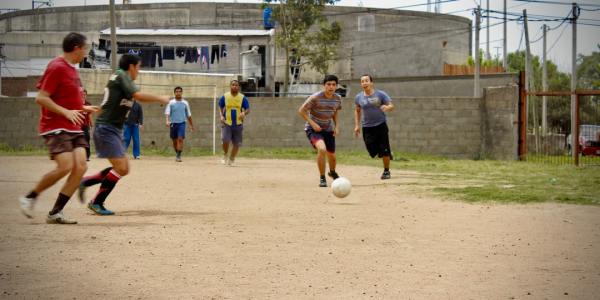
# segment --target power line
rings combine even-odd
[[[564,5],[572,6],[572,3],[559,2],[555,1],[541,0],[515,0],[513,1],[522,2],[536,3],[545,4]],[[576,4],[579,6],[585,6],[596,7],[600,7],[600,5],[598,4],[578,3]]]

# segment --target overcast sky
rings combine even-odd
[[[562,22],[558,21],[547,21],[543,22],[529,22],[529,32],[530,40],[534,41],[541,37],[542,33],[541,28],[544,23],[553,29],[547,33],[547,46],[549,50],[547,57],[556,63],[562,71],[570,72],[571,68],[572,38],[572,29],[568,21],[557,27]],[[582,8],[590,10],[581,10],[579,23],[594,24],[577,26],[578,34],[577,53],[589,55],[592,51],[600,51],[597,46],[600,42],[600,0],[583,0],[580,4]],[[522,14],[524,8],[530,16],[539,15],[548,16],[548,19],[562,18],[568,16],[571,10],[571,5],[547,4],[534,3],[514,0],[507,0],[508,12]],[[412,5],[426,4],[428,0],[341,0],[335,5],[342,6],[358,6],[384,8],[397,8]],[[480,1],[483,9],[486,9],[486,0],[460,0],[454,1],[442,0],[449,2],[441,4],[441,12],[466,17],[473,20],[473,9]],[[524,49],[525,45],[522,39],[523,22],[508,21],[508,51],[512,52],[518,49]],[[490,51],[492,56],[502,55],[503,25],[490,26]],[[54,6],[74,6],[104,4],[108,4],[109,0],[54,0]],[[1,0],[0,8],[8,8],[31,9],[31,1],[25,0]],[[215,1],[141,0],[132,0],[132,4],[143,3],[178,2],[213,2]],[[490,0],[490,10],[503,11],[503,0]],[[532,44],[532,54],[542,56],[542,39]],[[486,50],[486,28],[481,30],[480,40],[482,49]],[[221,2],[260,3],[260,0],[222,0]],[[427,11],[427,5],[422,5],[401,9]],[[489,19],[491,25],[502,22],[498,19]],[[558,2],[569,4],[574,1],[556,0],[548,2]],[[492,17],[501,17],[501,14],[491,14]],[[115,0],[115,4],[121,4],[123,0]],[[485,18],[482,22],[482,27],[486,26]]]

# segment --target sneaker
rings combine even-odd
[[[383,180],[392,178],[391,177],[391,175],[390,171],[384,171],[381,176],[382,181]]]
[[[229,166],[233,166],[235,161],[235,160],[230,158],[227,162],[228,167]]]
[[[88,208],[94,212],[95,214],[102,215],[114,215],[114,212],[107,209],[102,205],[89,203],[88,206]]]
[[[175,161],[178,162],[182,162],[182,159],[179,157],[177,157]]]
[[[325,178],[320,178],[319,188],[320,187],[327,187],[327,183]]]
[[[331,172],[328,172],[328,176],[335,180],[335,179],[339,178],[339,174],[338,176],[337,172],[333,171],[329,171]]]
[[[46,221],[46,223],[51,224],[77,224],[77,221],[67,218],[61,211],[57,213],[52,215],[48,215]]]
[[[78,193],[78,197],[80,201],[82,204],[86,202],[85,192],[87,188],[88,187],[84,185],[84,181],[82,180],[80,183],[77,193]]]
[[[221,160],[221,162],[224,166],[225,165],[228,163],[228,158],[225,154]]]
[[[18,199],[21,212],[28,218],[33,218],[33,209],[36,199],[34,198],[28,198],[24,196],[22,196]]]

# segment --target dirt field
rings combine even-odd
[[[30,189],[41,175],[54,166],[46,157],[0,157],[0,298],[89,299],[138,299],[371,299],[600,299],[600,207],[550,204],[528,205],[475,205],[438,199],[422,189],[427,180],[417,173],[392,170],[392,180],[381,182],[379,168],[339,166],[337,171],[355,184],[351,196],[342,200],[334,198],[329,189],[319,188],[316,167],[313,161],[255,160],[240,158],[236,167],[221,166],[216,158],[184,158],[184,163],[175,163],[172,158],[148,157],[132,162],[132,172],[119,183],[105,206],[118,212],[116,216],[102,217],[93,215],[75,198],[67,205],[66,214],[79,221],[78,225],[47,225],[44,218],[54,201],[58,188],[54,187],[42,195],[36,207],[36,218],[30,221],[20,214],[16,199]],[[88,175],[108,165],[104,160],[94,159],[90,162]],[[95,187],[87,193],[91,197],[97,191]]]

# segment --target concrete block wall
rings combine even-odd
[[[515,116],[518,99],[517,86],[488,89],[484,98],[454,97],[433,97],[427,98],[407,97],[394,99],[396,110],[388,115],[388,125],[390,129],[390,140],[393,151],[404,151],[471,159],[480,158],[514,159],[517,148]],[[250,98],[251,112],[245,123],[244,140],[244,147],[310,147],[303,130],[304,122],[297,114],[298,107],[303,103],[304,98]],[[42,139],[37,136],[37,126],[39,109],[32,98],[5,98],[0,100],[0,142],[15,147],[28,145],[43,146]],[[186,146],[211,149],[213,138],[213,98],[188,98],[196,131],[187,133]],[[154,104],[143,104],[145,119],[145,127],[142,133],[142,146],[147,147],[153,144],[158,147],[170,148],[171,144],[165,124],[164,107]],[[353,99],[345,97],[339,117],[341,132],[337,139],[337,149],[365,150],[362,138],[354,138]],[[216,134],[217,152],[220,147],[220,127],[217,125]],[[90,100],[96,104],[100,103],[100,96],[93,96]]]

